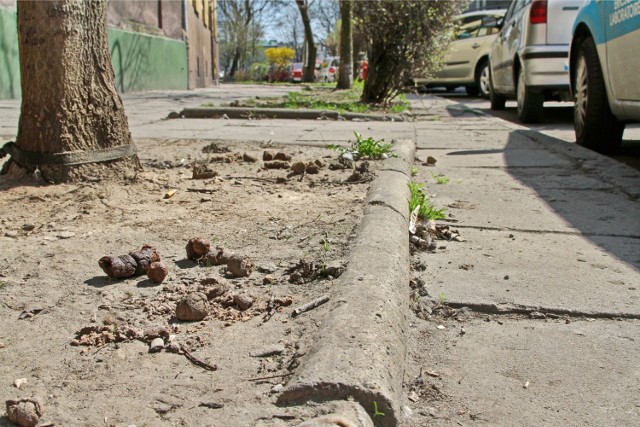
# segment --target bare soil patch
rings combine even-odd
[[[329,310],[354,230],[359,223],[369,182],[367,177],[351,178],[353,170],[336,163],[336,153],[325,149],[297,146],[277,147],[206,141],[137,141],[144,171],[118,184],[97,181],[78,185],[16,186],[0,181],[0,314],[1,400],[37,399],[44,412],[40,423],[70,426],[142,426],[175,425],[245,426],[292,426],[319,413],[316,407],[281,408],[274,405],[278,391],[305,358],[318,327]],[[110,279],[97,262],[105,256],[120,257],[141,249],[145,244],[154,247],[169,273],[160,284],[143,274]],[[195,236],[207,239],[213,255],[188,257],[186,244]],[[293,317],[298,307],[327,295],[330,301]],[[265,168],[264,151],[288,166]],[[237,255],[236,265],[227,265],[230,254]],[[379,163],[373,162],[369,169],[374,175]],[[2,417],[0,425],[11,425]]]

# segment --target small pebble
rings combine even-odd
[[[284,388],[285,387],[281,384],[276,384],[275,386],[271,388],[271,393],[277,393],[281,392]]]
[[[150,345],[149,350],[150,353],[153,353],[161,351],[164,347],[165,346],[164,341],[163,339],[158,337],[158,338],[153,339]]]

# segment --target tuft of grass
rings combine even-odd
[[[393,153],[392,148],[393,143],[384,143],[384,139],[377,140],[372,137],[364,138],[359,132],[354,132],[355,137],[355,141],[351,141],[351,145],[349,149],[338,145],[331,144],[326,147],[342,154],[347,153],[351,153],[355,161],[363,157],[374,160],[384,158],[388,156],[397,157],[397,154]]]
[[[414,165],[411,169],[411,176],[414,177],[418,175],[418,168],[415,166]]]
[[[439,303],[440,305],[444,305],[446,302],[446,298],[444,294],[444,293],[441,292],[439,296]]]
[[[445,184],[449,182],[451,180],[446,176],[444,175],[440,175],[432,174],[432,176],[437,184]]]
[[[378,406],[377,401],[375,401],[373,402],[374,408],[374,418],[378,416],[384,417],[385,415],[386,414],[378,410]]]
[[[421,206],[417,215],[425,220],[436,220],[445,218],[446,208],[436,209],[433,203],[429,199],[427,195],[424,191],[424,184],[419,184],[412,180],[408,185],[410,190],[409,212],[413,212],[416,207]]]

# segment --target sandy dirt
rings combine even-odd
[[[277,392],[301,363],[331,303],[293,317],[295,308],[333,292],[353,234],[359,222],[369,182],[366,175],[355,178],[356,183],[344,183],[354,172],[350,169],[329,169],[339,156],[328,149],[295,146],[277,147],[207,141],[136,141],[144,171],[118,185],[99,181],[75,185],[13,185],[2,180],[0,195],[0,343],[1,373],[0,400],[37,398],[45,411],[40,423],[61,426],[157,426],[161,425],[254,426],[294,426],[321,410],[312,406],[284,409],[274,405]],[[110,280],[97,263],[102,257],[124,255],[145,245],[154,246],[170,272],[162,284],[152,283],[146,275]],[[248,257],[254,266],[249,277],[232,277],[225,265],[189,260],[184,246],[197,235],[208,239],[214,248]],[[319,173],[289,176],[290,170],[264,169],[263,151],[284,152],[297,161],[320,163]],[[210,313],[201,321],[183,322],[175,318],[178,301],[197,292]],[[150,353],[150,343],[159,336],[165,345]],[[193,179],[195,164],[205,179]],[[4,416],[0,425],[11,425]]]

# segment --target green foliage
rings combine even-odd
[[[412,166],[411,171],[411,176],[414,177],[418,175],[418,168],[416,166]]]
[[[440,175],[432,174],[432,176],[437,184],[445,184],[449,182],[451,180],[446,176],[444,175]]]
[[[412,180],[408,185],[410,190],[409,212],[413,212],[416,207],[421,206],[417,215],[425,220],[436,220],[445,218],[446,208],[436,209],[433,203],[429,199],[427,195],[424,191],[424,184],[419,184]]]
[[[398,155],[392,152],[392,143],[385,144],[384,139],[376,140],[372,137],[364,138],[359,132],[354,132],[355,137],[355,141],[350,141],[351,145],[349,149],[338,145],[331,144],[326,147],[344,154],[342,153],[351,153],[355,161],[362,158],[376,159],[380,159],[386,156],[398,157],[396,156]]]
[[[385,413],[381,412],[378,410],[378,406],[377,401],[375,401],[373,402],[374,408],[374,418],[378,416],[384,417],[385,415]]]
[[[370,50],[368,72],[362,96],[363,102],[374,103],[387,103],[400,94],[405,84],[415,76],[427,74],[439,66],[443,53],[449,42],[454,18],[466,5],[465,1],[380,0],[376,1],[354,1],[354,21],[359,29],[370,42]]]
[[[446,299],[444,293],[441,292],[439,295],[439,303],[440,305],[444,305],[446,303]]]
[[[262,81],[266,80],[268,74],[269,68],[269,64],[265,63],[253,63],[249,68],[247,73],[245,77],[249,80],[256,81]]]

